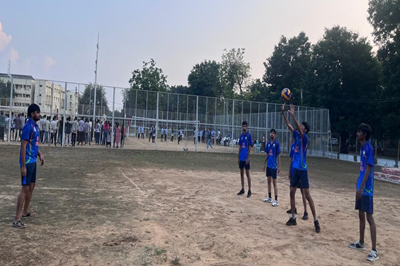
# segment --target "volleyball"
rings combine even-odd
[[[288,101],[290,100],[292,95],[290,90],[288,88],[284,88],[281,93],[281,96],[284,101]]]

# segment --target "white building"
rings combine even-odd
[[[35,81],[33,77],[28,75],[24,75],[12,74],[13,78],[13,111],[17,113],[26,113],[29,105],[33,103],[34,97],[33,90],[35,86]],[[0,73],[0,80],[5,83],[11,82],[11,78],[5,73]],[[9,99],[2,99],[2,104],[5,103],[5,107],[10,105]]]
[[[64,115],[64,102],[66,96],[66,115],[73,117],[77,115],[78,109],[78,105],[79,95],[77,90],[73,91],[66,90],[63,86],[55,82],[44,80],[36,80],[35,87],[35,103],[39,105],[43,114],[50,115]],[[53,91],[53,103],[52,100],[52,89]],[[53,108],[51,111],[51,104],[53,104]]]

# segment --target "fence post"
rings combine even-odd
[[[67,82],[65,83],[64,96],[64,104],[63,121],[63,125],[62,140],[62,144],[61,144],[63,148],[65,145],[65,131],[66,115],[66,110],[67,94]]]
[[[159,92],[157,92],[157,99],[156,114],[156,125],[155,132],[156,130],[155,139],[155,150],[157,150],[157,146],[158,132],[158,126],[159,110]]]
[[[397,167],[399,167],[399,163],[400,151],[400,141],[399,139],[398,146],[397,161]]]
[[[196,139],[195,144],[195,152],[198,152],[198,129],[199,125],[198,120],[198,106],[199,96],[196,96],[196,130],[195,134],[196,136],[195,141]]]
[[[115,113],[114,115],[115,109],[115,86],[113,89],[113,99],[112,120],[111,129],[112,127],[111,138],[111,147],[114,148],[114,117]]]
[[[13,76],[10,74],[9,74],[11,78],[10,97],[10,105],[9,118],[8,135],[8,145],[10,144],[11,136],[11,123],[13,118],[12,117],[13,101]]]
[[[234,141],[234,133],[233,135],[234,131],[234,108],[235,100],[233,100],[232,109],[232,141],[231,139],[232,144],[231,149],[231,153],[233,153],[233,148],[234,144],[233,139]]]
[[[51,101],[50,118],[50,123],[53,119],[53,108],[54,92],[54,82],[52,82],[51,93]],[[51,135],[50,131],[51,133],[51,126],[50,129],[49,136],[50,138],[49,139],[48,146],[50,146],[52,138],[51,140],[52,133]],[[45,84],[44,85],[46,88],[46,81],[44,81]]]

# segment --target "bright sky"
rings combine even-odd
[[[66,0],[62,1],[42,0],[31,1],[25,0],[12,1],[2,0],[0,12],[0,72],[7,72],[8,60],[11,60],[11,73],[30,74],[33,78],[87,83],[94,82],[94,65],[96,50],[97,34],[100,33],[100,44],[98,74],[98,83],[112,86],[129,87],[128,81],[133,70],[142,67],[142,62],[153,58],[166,75],[169,85],[187,85],[187,77],[194,65],[206,59],[220,61],[224,49],[239,48],[246,48],[245,60],[250,62],[252,78],[261,78],[265,71],[263,63],[272,53],[281,36],[293,37],[303,30],[314,44],[321,38],[325,29],[339,25],[357,32],[371,41],[372,28],[367,20],[368,0],[247,0],[215,0],[193,1],[189,0],[149,1],[118,0],[114,1],[97,0]],[[107,91],[108,100],[112,101],[112,91]],[[117,99],[120,104],[123,98],[118,93]]]

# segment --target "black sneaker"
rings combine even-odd
[[[252,190],[248,190],[247,198],[250,198],[252,194],[251,191]]]
[[[318,219],[317,221],[314,221],[315,229],[315,231],[316,233],[320,233],[320,229],[321,231]]]
[[[288,226],[290,226],[297,225],[296,218],[293,218],[291,217],[286,224]]]
[[[306,212],[304,212],[304,216],[303,214],[302,220],[308,220],[308,213]]]
[[[290,208],[289,211],[288,209],[286,213],[288,214],[291,214],[292,213]],[[297,208],[295,208],[295,214],[297,214]]]
[[[242,188],[239,193],[236,194],[239,195],[243,195],[245,192],[244,188],[243,190]]]

